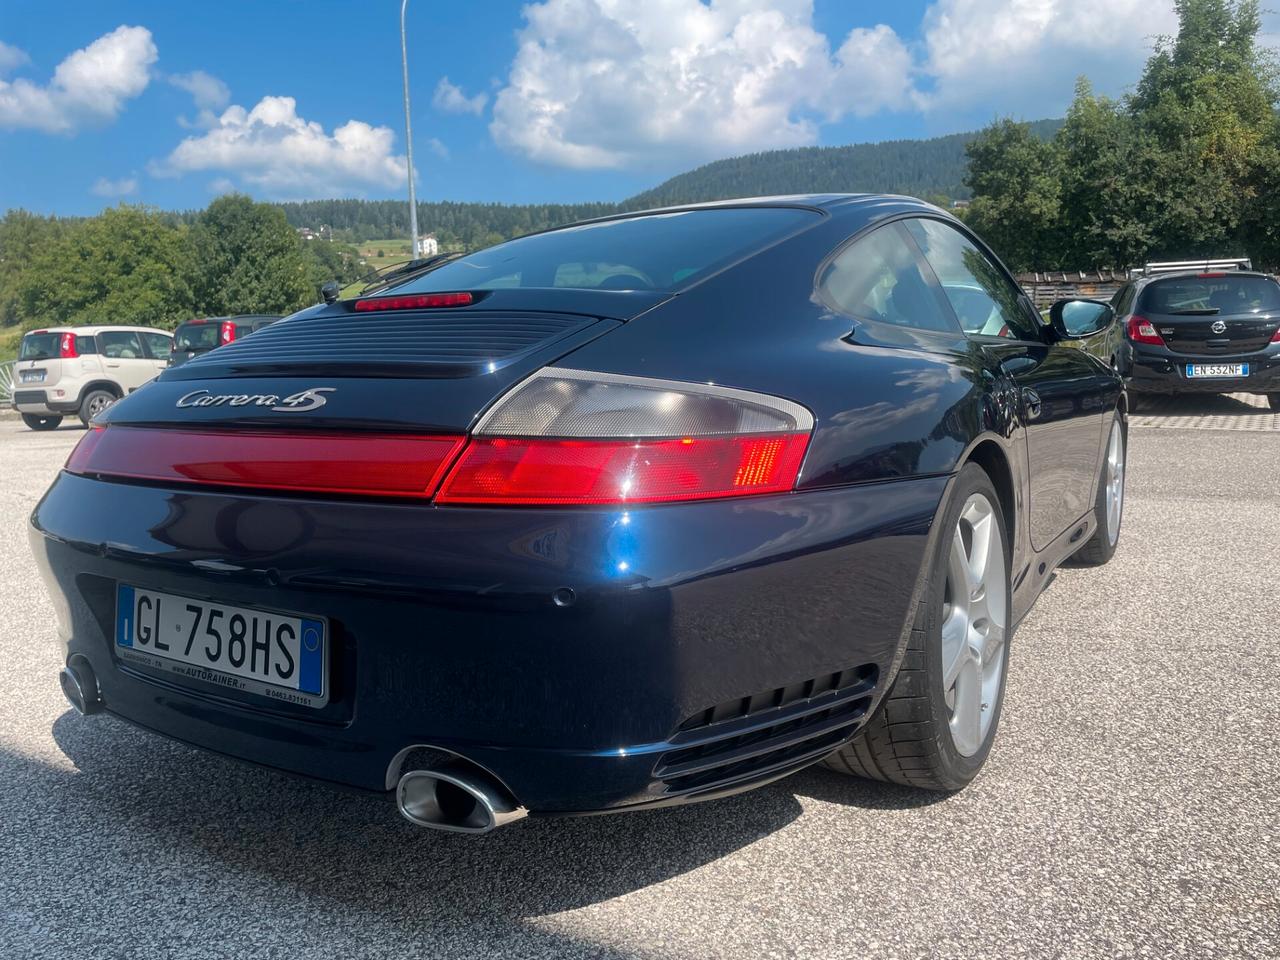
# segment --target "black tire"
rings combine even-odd
[[[24,423],[31,429],[37,431],[48,431],[56,429],[61,424],[63,417],[59,415],[42,415],[23,413],[21,416]]]
[[[944,698],[941,634],[947,562],[954,530],[965,503],[973,493],[983,493],[994,506],[1005,552],[1006,612],[1011,615],[1011,589],[1009,579],[1010,544],[999,497],[987,473],[975,464],[967,464],[957,476],[930,561],[929,579],[918,607],[903,663],[890,691],[859,737],[825,759],[825,765],[840,773],[930,790],[952,792],[961,789],[974,779],[986,760],[997,732],[1005,692],[1012,628],[1007,625],[1000,685],[987,735],[980,748],[971,756],[964,756],[956,749],[950,726],[950,711]]]
[[[90,391],[83,397],[78,414],[79,418],[84,425],[88,427],[93,417],[116,401],[117,397],[113,392],[105,389],[95,389]]]
[[[1107,509],[1108,453],[1112,429],[1118,429],[1120,433],[1122,462],[1127,464],[1127,425],[1118,411],[1113,416],[1112,424],[1108,429],[1107,446],[1104,446],[1099,472],[1098,488],[1095,500],[1094,515],[1094,534],[1072,557],[1072,564],[1083,566],[1101,566],[1110,561],[1118,548],[1121,523],[1123,519],[1123,495],[1121,501],[1120,512],[1113,537],[1110,529]],[[1121,474],[1121,490],[1123,490],[1125,473]]]

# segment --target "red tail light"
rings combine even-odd
[[[1131,342],[1162,346],[1166,344],[1151,321],[1138,315],[1134,315],[1129,318],[1126,333]]]
[[[357,300],[354,309],[359,312],[411,309],[421,309],[466,306],[474,303],[474,295],[469,292],[449,292],[413,295],[379,297]]]
[[[234,321],[226,320],[221,322],[219,340],[220,344],[228,344],[232,342],[236,339],[236,326]]]
[[[444,471],[464,442],[462,437],[363,434],[245,432],[150,429],[124,426],[96,427],[87,432],[69,458],[65,469],[73,473],[217,486],[428,499],[433,494]]]
[[[1280,343],[1280,328],[1277,328],[1277,330],[1271,339],[1271,343]]]
[[[63,359],[71,359],[79,356],[76,344],[76,338],[75,334],[70,332],[61,334],[59,356]]]
[[[577,440],[517,438],[478,438],[469,445],[445,482],[437,500],[442,503],[537,504],[551,505],[645,503],[704,499],[792,490],[808,443],[808,433],[665,440]]]

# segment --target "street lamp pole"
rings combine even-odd
[[[413,140],[412,136],[406,35],[405,28],[405,17],[408,0],[402,0],[400,17],[406,137],[406,145],[410,215],[410,224],[412,240],[411,260],[418,258],[418,229],[413,159]]]

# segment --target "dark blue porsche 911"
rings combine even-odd
[[[192,361],[112,406],[88,431],[32,516],[31,541],[57,610],[66,696],[84,714],[106,711],[150,730],[251,762],[393,797],[406,818],[425,826],[481,833],[525,815],[621,811],[726,796],[822,761],[843,772],[939,790],[961,789],[986,761],[1000,719],[1011,634],[1061,562],[1105,563],[1116,549],[1123,507],[1127,407],[1121,381],[1107,365],[1066,342],[1103,333],[1114,320],[1106,303],[1061,301],[1046,324],[992,253],[959,222],[920,201],[885,196],[804,196],[728,202],[606,218],[540,233],[414,271],[371,295],[319,305]]]

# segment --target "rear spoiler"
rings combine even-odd
[[[1169,262],[1148,262],[1141,268],[1133,268],[1129,270],[1129,279],[1134,279],[1171,273],[1194,272],[1249,271],[1253,269],[1251,259],[1241,257],[1224,259]]]

